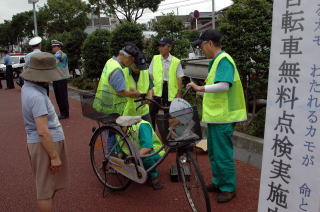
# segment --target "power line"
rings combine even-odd
[[[160,12],[162,11],[176,9],[178,7],[185,7],[195,5],[202,3],[208,2],[212,0],[204,0],[202,1],[201,1],[193,3],[181,5],[179,5],[172,7],[165,8],[157,10],[156,12]],[[153,13],[152,11],[148,12],[146,12],[143,14]]]
[[[163,5],[160,4],[159,6],[165,6],[175,4],[184,2],[188,1],[192,1],[190,0],[183,0],[185,1],[171,2],[173,3],[161,4]]]

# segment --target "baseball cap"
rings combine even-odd
[[[42,39],[43,38],[36,36],[38,37],[35,37],[31,39],[30,38],[29,45],[31,46],[35,46],[41,43]]]
[[[131,56],[133,56],[135,58],[137,57],[140,51],[138,47],[133,43],[127,43],[123,49],[120,51],[123,51]]]
[[[217,31],[212,29],[208,29],[208,30],[203,31],[200,35],[198,40],[197,40],[193,42],[192,43],[193,46],[200,46],[203,41],[208,41],[210,40],[214,42],[215,43],[220,43],[221,34]]]
[[[144,54],[140,51],[137,56],[134,61],[135,64],[139,70],[146,70],[147,68],[146,60]]]
[[[171,45],[171,40],[167,37],[162,37],[158,43],[160,45],[167,45],[165,44]]]
[[[51,46],[61,46],[59,47],[63,46],[63,43],[61,41],[55,40],[51,40]]]

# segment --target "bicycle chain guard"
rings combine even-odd
[[[128,161],[112,156],[110,156],[109,159],[109,166],[121,174],[133,181],[138,183],[143,184],[147,181],[147,173],[143,167],[139,166],[138,167],[141,177],[139,177],[134,163],[127,163]]]

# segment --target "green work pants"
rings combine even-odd
[[[213,177],[212,180],[213,184],[217,186],[221,191],[227,192],[231,192],[235,191],[236,187],[236,176],[235,165],[233,155],[233,144],[231,138],[233,131],[234,127],[234,123],[229,123],[227,124],[208,124],[208,134],[207,138],[208,146],[208,153]]]
[[[143,164],[146,170],[153,166],[160,158],[160,155],[158,154],[155,155],[150,157],[144,158],[143,159]],[[149,172],[150,175],[152,180],[156,179],[158,177],[158,173],[156,168],[155,168]]]

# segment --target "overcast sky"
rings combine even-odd
[[[179,15],[186,15],[195,10],[199,10],[201,12],[206,12],[211,11],[212,5],[212,0],[166,0],[161,3],[157,12],[153,13],[150,11],[146,11],[142,17],[138,21],[142,23],[147,22],[156,15],[160,15],[163,13],[168,13],[173,11],[177,15],[177,7]],[[25,11],[32,10],[32,4],[28,4],[28,0],[0,0],[0,23],[2,23],[6,20],[11,20],[12,16],[17,13]],[[233,2],[230,0],[215,0],[215,9],[216,11],[230,5]],[[43,6],[48,0],[39,0],[39,2],[35,5],[39,6]]]

